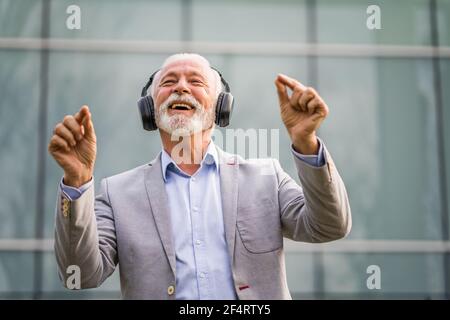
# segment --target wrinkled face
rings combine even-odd
[[[156,112],[155,116],[158,127],[162,130],[172,135],[179,136],[185,136],[211,128],[214,122],[215,86],[212,70],[206,65],[200,61],[190,59],[176,61],[164,67],[156,78],[155,87],[153,98],[156,106]]]

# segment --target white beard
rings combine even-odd
[[[212,107],[207,110],[191,95],[180,95],[173,93],[157,108],[155,117],[156,123],[159,128],[175,137],[185,136],[189,136],[195,133],[197,133],[212,127],[214,123],[214,119],[215,115]],[[168,115],[168,107],[175,101],[188,103],[194,107],[194,114],[191,116],[187,116],[183,114]]]

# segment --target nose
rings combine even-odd
[[[182,78],[180,78],[173,90],[173,92],[175,92],[179,95],[186,94],[190,94],[191,92],[190,90],[187,82],[186,79]]]

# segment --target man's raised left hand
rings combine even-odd
[[[285,75],[279,74],[275,81],[278,93],[281,116],[296,151],[302,154],[317,154],[319,145],[316,135],[316,131],[329,112],[328,106],[313,88],[305,86],[298,81]],[[289,97],[287,88],[292,89],[292,93]]]

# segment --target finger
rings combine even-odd
[[[72,133],[64,124],[60,123],[55,127],[54,131],[54,135],[55,134],[66,140],[68,144],[72,146],[72,147],[76,145],[76,141],[75,138]]]
[[[312,100],[316,96],[313,90],[309,89],[307,89],[302,95],[299,100],[298,102],[303,111],[308,112],[308,110],[307,106],[308,102]]]
[[[94,138],[95,136],[95,132],[92,120],[92,116],[90,112],[88,111],[86,115],[83,119],[82,128],[84,132],[83,133],[84,137],[89,138]]]
[[[320,116],[321,117],[326,117],[328,114],[328,108],[321,98],[317,97],[316,97],[308,103],[308,109],[311,113],[309,114],[316,114]]]
[[[83,119],[90,111],[89,112],[89,107],[87,105],[83,105],[80,109],[74,116],[74,117],[77,122],[81,124],[83,120]]]
[[[304,92],[303,88],[300,86],[296,86],[290,99],[290,103],[293,107],[299,111],[304,111],[299,104],[299,100],[303,94]]]
[[[285,104],[289,102],[289,98],[286,86],[278,79],[278,76],[275,81],[275,83],[277,90],[279,101],[280,106],[284,106]]]
[[[57,135],[53,135],[50,141],[49,146],[48,148],[50,152],[52,152],[60,150],[64,150],[68,152],[70,151],[70,148],[66,140]]]
[[[82,138],[81,126],[80,125],[75,119],[75,117],[70,115],[68,115],[64,117],[63,123],[71,132],[77,141],[81,140]]]
[[[310,115],[312,115],[318,110],[315,110],[321,106],[319,105],[323,102],[317,97],[315,97],[309,101],[306,106],[308,111],[309,116]]]
[[[295,79],[283,74],[279,74],[277,78],[281,83],[287,86],[292,90],[298,85],[304,88],[305,88],[305,86]]]

